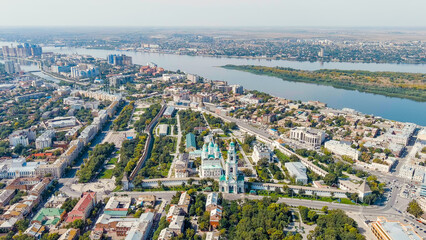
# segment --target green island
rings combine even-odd
[[[375,72],[355,70],[347,70],[325,69],[310,71],[297,69],[278,67],[270,67],[250,65],[226,65],[221,68],[243,71],[261,75],[266,75],[280,78],[286,81],[313,83],[321,85],[326,85],[341,89],[356,90],[363,92],[371,93],[393,97],[405,98],[422,102],[426,101],[426,74],[416,73],[390,72]]]

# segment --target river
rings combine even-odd
[[[412,122],[426,127],[426,102],[418,102],[411,100],[349,90],[339,89],[329,86],[324,86],[313,84],[285,81],[275,77],[257,75],[245,72],[224,69],[219,67],[227,64],[244,65],[255,65],[289,67],[306,70],[329,69],[356,70],[381,71],[411,72],[426,73],[426,64],[387,64],[365,63],[337,63],[303,62],[279,60],[268,60],[233,58],[223,58],[166,54],[137,52],[75,48],[44,47],[42,51],[69,54],[78,54],[89,55],[100,58],[106,58],[108,54],[125,54],[133,57],[133,64],[145,64],[149,62],[153,62],[166,69],[183,71],[196,74],[212,80],[224,80],[231,84],[239,84],[248,89],[262,91],[277,96],[289,99],[306,101],[311,100],[316,100],[327,103],[329,107],[338,108],[351,108],[364,113],[404,122]]]

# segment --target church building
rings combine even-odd
[[[222,174],[222,167],[221,165],[222,155],[218,145],[213,143],[213,141],[212,140],[209,144],[205,143],[202,150],[201,156],[200,177],[205,178],[213,178],[218,179]]]
[[[225,173],[220,177],[219,182],[219,188],[220,192],[230,193],[234,193],[236,194],[240,193],[244,193],[244,175],[238,172],[238,158],[237,156],[234,142],[231,142],[228,150],[226,163],[225,164]]]

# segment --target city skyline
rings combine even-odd
[[[5,0],[2,6],[3,10],[0,19],[0,26],[100,26],[149,26],[158,27],[162,26],[215,27],[229,27],[248,26],[259,27],[263,26],[282,27],[324,26],[341,27],[366,27],[370,26],[379,27],[426,27],[426,17],[422,12],[426,7],[426,3],[420,0],[402,1],[393,0],[389,1],[376,0],[372,2],[367,0],[342,2],[337,0],[316,1],[312,0],[300,1],[285,1],[271,0],[266,3],[252,0],[246,1],[239,0],[229,1],[220,0],[214,1],[201,1],[190,0],[174,1],[170,0],[148,1],[127,0],[119,3],[113,0],[99,1],[93,0],[89,1],[77,0],[70,4],[66,4],[62,1],[47,0],[41,1],[23,0],[19,1]]]

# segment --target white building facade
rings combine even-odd
[[[348,156],[352,158],[354,160],[358,160],[358,159],[361,154],[358,150],[352,148],[350,145],[333,140],[332,140],[325,142],[325,143],[324,147],[333,153],[342,156]]]
[[[240,174],[238,170],[238,158],[236,153],[235,146],[234,142],[231,142],[228,150],[226,163],[225,164],[225,174],[222,174],[219,180],[219,188],[221,192],[238,194],[245,192],[244,183],[244,175]]]
[[[201,156],[200,177],[205,178],[219,178],[222,174],[222,168],[221,163],[222,155],[221,153],[218,145],[213,143],[213,142],[208,143],[210,144],[205,143],[202,150]]]
[[[299,127],[291,129],[290,134],[290,138],[298,141],[312,147],[316,147],[321,146],[325,139],[325,132],[320,130],[316,129],[302,127]]]

